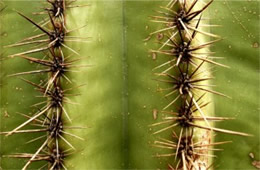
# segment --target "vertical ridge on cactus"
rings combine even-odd
[[[67,169],[64,161],[67,156],[71,154],[71,150],[77,150],[64,136],[68,136],[82,140],[84,139],[65,130],[72,127],[68,126],[64,127],[64,121],[72,122],[68,112],[65,107],[65,104],[75,104],[68,98],[78,94],[68,93],[72,88],[64,88],[67,83],[73,84],[69,77],[66,76],[70,70],[74,68],[85,67],[77,64],[75,64],[79,58],[73,59],[70,58],[74,55],[79,55],[80,54],[67,45],[66,46],[67,41],[74,41],[79,42],[83,41],[81,37],[71,36],[69,34],[78,29],[68,30],[66,27],[66,16],[65,11],[66,7],[70,8],[72,3],[62,0],[51,0],[46,2],[52,5],[50,8],[45,8],[42,14],[47,14],[48,20],[45,19],[41,21],[42,25],[40,25],[25,15],[19,12],[16,12],[33,25],[39,29],[42,33],[29,37],[10,45],[4,46],[8,48],[28,45],[29,44],[34,45],[32,49],[10,55],[11,58],[18,56],[29,61],[47,69],[40,69],[12,74],[10,76],[18,76],[48,73],[44,80],[39,83],[35,83],[29,80],[21,78],[23,80],[27,83],[35,87],[36,91],[41,93],[39,97],[45,100],[35,104],[33,106],[40,109],[32,115],[26,116],[28,119],[17,127],[10,131],[0,133],[9,136],[13,134],[20,133],[44,132],[46,135],[34,138],[26,143],[31,143],[39,140],[43,141],[34,153],[30,154],[26,152],[12,155],[7,155],[7,157],[22,158],[26,158],[28,159],[22,169],[24,170],[28,169],[33,162],[41,161],[45,160],[47,162],[40,168],[57,169]],[[27,56],[38,52],[44,52],[45,55],[40,58]],[[29,124],[38,129],[23,130]],[[72,53],[71,55],[66,51],[63,50],[66,49]],[[68,148],[67,151],[63,149]]]
[[[164,148],[170,151],[162,154],[156,154],[156,157],[169,157],[168,169],[182,169],[186,170],[197,169],[208,169],[211,165],[211,159],[216,156],[211,153],[214,149],[210,148],[210,144],[214,145],[212,132],[219,132],[244,136],[250,136],[249,134],[216,128],[215,129],[213,122],[225,119],[218,117],[211,117],[209,101],[211,97],[207,93],[228,97],[229,96],[213,90],[210,81],[213,77],[208,69],[210,64],[225,67],[229,67],[210,59],[214,57],[209,48],[212,44],[219,41],[219,36],[205,31],[200,25],[206,24],[210,27],[208,23],[202,22],[203,18],[202,16],[205,10],[209,7],[213,0],[203,3],[200,1],[171,0],[165,7],[161,6],[159,11],[157,11],[158,15],[151,16],[151,21],[163,25],[156,31],[150,33],[150,37],[158,33],[157,39],[160,47],[156,50],[150,52],[162,56],[170,58],[155,68],[157,79],[160,83],[166,83],[170,85],[165,88],[158,89],[164,93],[166,98],[171,98],[169,102],[162,110],[167,112],[162,121],[153,124],[152,126],[159,126],[163,127],[152,134],[159,134],[169,130],[172,134],[172,139],[155,140],[154,147]],[[215,38],[212,40],[206,40],[211,38]],[[177,111],[173,112],[172,110],[176,110],[177,107]]]
[[[152,169],[223,169],[241,168],[248,169],[257,166],[259,142],[255,138],[247,138],[239,136],[259,136],[258,119],[257,74],[259,45],[257,20],[258,22],[258,2],[249,1],[243,2],[203,0],[169,0],[165,1],[99,0],[94,1],[82,0],[54,0],[30,1],[30,6],[27,1],[0,1],[0,82],[1,126],[0,169]]]

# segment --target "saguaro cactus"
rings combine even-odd
[[[259,52],[259,26],[254,25],[259,19],[259,2],[214,1],[210,0],[129,1],[103,0],[92,1],[42,0],[29,3],[25,1],[1,1],[0,11],[1,19],[1,46],[1,149],[0,168],[5,169],[183,169],[250,169],[258,166],[259,134],[258,120],[259,116],[256,111],[259,107],[256,83],[258,79],[257,75]],[[251,134],[255,137],[242,137]],[[239,157],[234,159],[233,154]],[[219,158],[213,159],[216,154]],[[233,99],[225,98],[229,96]]]
[[[160,46],[158,50],[151,50],[156,54],[161,54],[168,58],[161,64],[154,69],[161,69],[157,75],[159,76],[158,81],[169,84],[166,88],[159,88],[159,91],[166,91],[165,97],[175,96],[170,101],[163,109],[162,113],[164,113],[162,120],[152,125],[153,126],[167,125],[154,133],[155,134],[161,133],[167,130],[171,131],[171,138],[164,138],[160,140],[156,140],[154,143],[156,147],[168,149],[172,151],[162,154],[158,154],[157,157],[175,157],[175,161],[168,162],[169,169],[207,169],[212,166],[210,160],[212,156],[211,151],[218,150],[210,148],[225,143],[229,141],[213,142],[212,132],[219,132],[237,135],[248,136],[247,134],[218,128],[214,127],[210,122],[227,120],[231,118],[213,116],[209,104],[211,96],[206,95],[209,93],[227,97],[227,96],[211,89],[212,85],[208,82],[213,78],[208,64],[224,67],[226,66],[213,60],[219,58],[214,56],[208,47],[220,40],[217,35],[205,31],[205,27],[212,27],[215,25],[209,25],[207,21],[203,21],[202,13],[208,8],[213,1],[206,2],[196,1],[170,1],[166,7],[161,7],[162,10],[158,11],[158,15],[152,16],[152,21],[163,25],[164,26],[149,35],[157,34]],[[172,108],[173,105],[177,105],[179,101],[177,108]],[[214,40],[206,40],[211,36]],[[177,127],[180,127],[177,133]]]
[[[17,12],[21,17],[29,22],[33,26],[41,33],[25,38],[5,47],[9,48],[18,47],[29,45],[33,45],[32,49],[25,49],[21,52],[17,52],[8,56],[11,58],[18,57],[26,60],[39,66],[34,70],[28,70],[8,75],[8,77],[31,75],[37,75],[41,74],[40,82],[34,82],[30,80],[22,78],[21,79],[41,93],[37,96],[41,101],[31,106],[38,108],[32,115],[26,115],[21,112],[19,113],[27,119],[11,130],[0,133],[9,136],[15,134],[27,134],[36,133],[41,135],[30,140],[25,144],[29,144],[36,141],[40,141],[40,144],[33,153],[24,152],[7,155],[8,158],[24,158],[28,159],[22,169],[26,169],[35,162],[46,162],[41,168],[56,169],[66,169],[65,162],[66,157],[72,154],[72,150],[76,150],[67,137],[76,138],[84,141],[84,139],[70,132],[71,129],[84,129],[84,127],[70,126],[71,119],[69,113],[65,105],[70,104],[75,105],[76,103],[71,101],[69,97],[79,95],[72,92],[81,87],[73,84],[72,80],[68,74],[85,65],[76,64],[81,58],[72,56],[81,55],[71,47],[70,42],[85,42],[88,38],[72,34],[81,28],[70,28],[67,22],[67,16],[65,10],[87,6],[85,5],[75,5],[73,1],[69,2],[61,0],[47,1],[43,11],[33,13],[44,17],[39,23],[19,12]],[[30,124],[32,128],[25,129]]]

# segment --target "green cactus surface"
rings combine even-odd
[[[64,11],[52,12],[50,2],[58,2],[59,0],[22,1],[0,0],[0,128],[0,170],[23,169],[67,169],[71,170],[100,169],[174,169],[193,170],[197,168],[227,170],[239,169],[248,170],[260,169],[260,153],[259,74],[260,2],[248,0],[241,1],[231,0],[195,0],[141,0],[79,0],[73,1],[64,0],[65,6]],[[43,109],[44,104],[33,106],[40,102],[51,103],[51,97],[46,98],[32,82],[46,89],[48,85],[43,85],[54,77],[53,73],[27,74],[15,75],[21,73],[45,68],[25,57],[31,57],[44,60],[53,55],[49,50],[19,55],[16,54],[46,46],[35,44],[12,46],[22,40],[42,33],[26,17],[41,25],[43,20],[50,21],[42,27],[50,32],[59,27],[62,31],[75,30],[65,35],[64,45],[49,48],[55,50],[54,55],[69,57],[67,61],[78,60],[59,80],[58,88],[69,89],[67,98],[62,101],[62,106],[56,106],[61,110],[51,112],[32,121],[19,130],[40,129],[38,119],[43,120],[60,115],[64,132],[59,133],[62,137],[49,137],[55,139],[48,142],[27,168],[23,168],[51,134],[49,132],[23,133],[11,132]],[[202,71],[194,79],[210,91],[190,89],[183,93],[181,86],[173,93],[174,79],[169,74],[180,78],[183,73],[191,75],[194,70]],[[208,42],[217,41],[193,51],[220,58],[206,57],[202,59],[192,58],[193,62],[178,58],[180,53],[172,55],[177,48],[173,44],[190,43],[193,48]],[[173,25],[163,18],[169,14],[179,14],[182,8],[186,10],[195,2],[190,12],[204,9],[191,21],[180,25],[170,30]],[[187,123],[179,123],[181,108],[193,108],[192,115],[193,119]],[[45,159],[44,154],[56,154],[55,148],[66,155],[55,160],[63,160],[59,163],[49,159]],[[197,150],[180,147],[185,138],[191,137],[193,147],[197,144]],[[175,115],[178,125],[173,127],[174,121],[167,124],[161,122],[172,120]],[[173,58],[176,60],[156,69]],[[57,26],[53,28],[50,18],[54,18],[54,22]],[[55,90],[55,85],[51,82],[50,89]],[[163,154],[177,154],[177,155],[166,156]],[[38,12],[45,12],[45,14],[34,14]],[[194,153],[185,153],[191,149]],[[65,14],[58,17],[54,14]],[[177,95],[181,96],[173,102]],[[172,91],[161,90],[170,88]],[[177,36],[172,36],[175,30]],[[168,23],[157,22],[162,20]],[[172,92],[173,95],[165,96]],[[169,71],[164,72],[169,67]]]

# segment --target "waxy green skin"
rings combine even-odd
[[[143,168],[149,169],[162,166],[157,158],[152,157],[156,150],[150,146],[154,139],[149,130],[148,125],[154,123],[152,112],[153,108],[163,108],[164,102],[157,100],[162,98],[162,95],[155,92],[157,82],[152,80],[153,76],[151,70],[157,65],[147,53],[150,47],[147,47],[143,41],[151,31],[144,28],[148,23],[148,16],[150,9],[156,4],[141,2],[149,6],[140,5],[135,2],[107,1],[100,1],[98,2],[90,2],[91,6],[87,15],[88,21],[88,25],[85,32],[93,38],[93,42],[87,44],[84,48],[85,54],[91,56],[88,62],[94,65],[81,74],[77,74],[77,80],[86,79],[87,86],[83,89],[83,100],[77,99],[82,105],[74,109],[76,113],[85,113],[85,121],[79,116],[77,117],[80,124],[90,126],[90,128],[84,131],[77,131],[79,135],[84,134],[87,140],[86,142],[76,141],[78,145],[85,149],[82,152],[83,156],[76,156],[69,158],[68,163],[72,167],[85,167],[88,169],[110,169]],[[130,16],[138,9],[142,10],[137,13],[139,27],[135,26],[136,20]]]
[[[67,14],[67,23],[69,28],[80,27],[86,23],[87,27],[80,30],[76,33],[84,37],[91,36],[93,40],[89,43],[79,43],[71,46],[87,59],[81,61],[81,64],[90,64],[94,66],[87,68],[82,68],[81,72],[69,74],[76,84],[87,84],[76,91],[83,95],[72,98],[72,101],[80,103],[80,105],[67,105],[68,112],[73,119],[72,125],[90,127],[83,130],[75,130],[74,133],[86,139],[86,141],[68,138],[79,151],[65,160],[69,169],[149,169],[166,168],[166,163],[170,160],[160,160],[151,156],[160,150],[149,146],[155,139],[148,126],[154,122],[152,113],[154,109],[162,109],[168,101],[163,98],[163,94],[156,92],[157,82],[153,80],[154,76],[151,70],[161,62],[161,57],[153,60],[147,51],[156,47],[156,43],[148,43],[142,42],[151,31],[155,30],[157,26],[149,22],[149,18],[160,5],[165,5],[165,2],[139,1],[110,1],[85,1],[79,3],[92,5],[86,8],[76,8]],[[227,58],[220,62],[229,65],[232,69],[217,68],[215,84],[217,84],[216,90],[220,91],[232,97],[232,100],[214,96],[215,112],[216,116],[236,116],[236,120],[219,123],[217,127],[250,133],[255,135],[250,138],[220,134],[216,134],[215,141],[233,140],[233,143],[220,146],[224,151],[216,153],[218,157],[215,163],[215,169],[254,169],[248,156],[251,151],[255,154],[256,159],[259,159],[259,102],[258,78],[257,70],[259,66],[259,48],[252,48],[252,44],[259,41],[259,27],[256,23],[260,14],[255,15],[241,11],[242,16],[238,15],[255,38],[248,38],[246,33],[238,23],[232,23],[234,19],[226,5],[222,2],[214,2],[210,9],[212,13],[212,24],[221,24],[221,28],[214,28],[214,32],[226,38],[214,46],[212,50],[217,52],[217,56],[223,56]],[[29,113],[33,110],[30,105],[37,103],[34,96],[38,94],[30,85],[14,77],[6,78],[8,74],[35,69],[33,65],[22,59],[16,58],[1,61],[1,131],[6,131],[12,129],[26,120],[15,112]],[[7,8],[1,14],[1,52],[5,51],[4,56],[24,50],[17,48],[2,49],[3,45],[10,44],[29,36],[34,35],[32,25],[10,9],[16,9],[36,20],[40,19],[30,14],[38,10],[39,2],[30,3],[30,9],[27,1],[6,1]],[[20,152],[34,152],[42,142],[36,142],[29,145],[23,144],[39,134],[21,134],[8,137],[1,136],[1,155]],[[229,4],[235,12],[239,14],[236,9],[241,10],[245,5],[248,11],[259,11],[259,2],[244,2],[230,1]],[[0,166],[4,169],[19,169],[25,164],[25,160],[1,158]],[[33,76],[26,76],[31,80],[39,81],[42,77]],[[35,162],[31,168],[41,167]],[[6,110],[10,117],[5,117]],[[250,23],[246,20],[250,18]]]
[[[224,99],[221,97],[215,96],[214,100],[215,104],[215,114],[219,116],[226,116],[235,117],[235,120],[217,123],[216,126],[222,128],[226,128],[248,133],[253,135],[253,137],[244,137],[221,134],[217,134],[215,138],[216,141],[223,140],[232,140],[233,143],[221,146],[225,150],[221,152],[216,152],[217,156],[215,160],[216,169],[257,169],[250,164],[253,160],[249,158],[249,153],[253,153],[255,157],[255,160],[260,160],[260,147],[259,106],[259,60],[260,56],[259,51],[259,37],[260,33],[259,16],[260,2],[254,1],[217,1],[212,4],[210,10],[212,14],[212,19],[211,23],[223,25],[221,27],[211,30],[225,39],[213,46],[212,51],[217,51],[217,56],[222,56],[226,58],[221,62],[230,66],[230,69],[217,68],[215,74],[215,81],[217,85],[216,90],[223,92],[233,98],[231,99]],[[243,27],[239,23],[234,17],[234,16],[238,18],[240,22],[242,22]],[[231,15],[233,11],[235,15]]]
[[[36,32],[32,33],[34,29],[30,23],[18,15],[14,10],[21,11],[27,15],[31,15],[39,6],[39,2],[30,2],[30,8],[28,8],[28,1],[3,1],[7,8],[1,12],[0,22],[1,26],[0,50],[1,56],[0,66],[1,70],[1,89],[0,93],[1,115],[1,131],[10,131],[22,123],[27,120],[16,112],[27,114],[30,113],[32,114],[36,112],[36,109],[29,106],[41,101],[41,99],[34,97],[39,94],[34,89],[34,88],[16,77],[7,77],[7,75],[13,74],[18,72],[29,71],[35,69],[35,65],[31,64],[27,61],[20,58],[9,58],[6,56],[29,49],[27,48],[29,47],[5,48],[3,46],[11,44],[31,35],[36,34]],[[3,169],[21,169],[25,163],[26,159],[14,159],[1,157],[4,155],[23,152],[32,153],[41,145],[40,141],[29,144],[24,144],[28,141],[36,137],[43,135],[43,133],[39,134],[35,134],[19,134],[7,137],[3,135],[0,136],[1,153],[0,162],[0,167]],[[23,76],[33,81],[38,82],[44,77],[43,75],[32,76]],[[35,168],[42,166],[37,163],[30,167]],[[44,54],[38,54],[36,56],[40,57]],[[36,19],[37,17],[32,16],[32,19]],[[1,8],[3,7],[2,0],[1,2]]]

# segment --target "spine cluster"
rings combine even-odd
[[[220,37],[206,31],[205,28],[215,26],[207,24],[202,16],[205,10],[209,7],[213,0],[206,2],[198,0],[184,1],[186,0],[171,0],[165,7],[161,7],[157,11],[157,15],[151,17],[151,21],[161,25],[160,29],[150,33],[150,36],[156,35],[159,44],[159,48],[155,50],[151,50],[151,52],[164,57],[167,57],[166,61],[155,68],[159,72],[155,73],[158,81],[164,84],[165,88],[159,88],[159,91],[165,93],[165,97],[171,101],[162,109],[162,120],[151,125],[152,127],[159,128],[154,134],[161,134],[160,140],[154,142],[154,147],[162,148],[166,150],[165,152],[156,154],[156,157],[173,157],[168,164],[168,168],[173,170],[184,169],[182,170],[205,169],[210,168],[210,158],[215,156],[211,152],[219,150],[211,147],[229,142],[228,141],[220,142],[213,142],[212,136],[212,132],[219,132],[237,135],[248,136],[248,134],[212,127],[213,122],[227,120],[232,118],[209,116],[213,113],[208,113],[209,101],[209,93],[213,94],[228,97],[222,93],[212,90],[212,85],[208,82],[213,78],[210,73],[210,66],[215,66],[228,67],[214,60],[219,58],[212,55],[215,54],[208,49],[214,43],[220,40]],[[164,132],[168,133],[165,131],[169,131],[171,135],[170,139],[162,138]]]
[[[44,141],[34,153],[23,153],[11,155],[7,157],[25,158],[29,159],[22,169],[25,170],[34,162],[41,161],[47,161],[44,166],[38,168],[57,169],[67,169],[63,160],[72,153],[75,148],[64,136],[68,136],[84,140],[84,139],[66,131],[66,129],[80,129],[84,127],[67,126],[64,122],[71,122],[70,117],[64,106],[66,104],[75,104],[69,100],[69,96],[77,96],[71,92],[80,86],[75,87],[67,74],[72,69],[80,67],[77,63],[81,58],[72,57],[76,55],[79,56],[79,53],[67,45],[66,42],[80,42],[85,38],[69,35],[74,31],[78,30],[78,28],[69,31],[66,27],[66,16],[65,11],[71,8],[78,7],[82,7],[79,5],[74,5],[72,1],[67,2],[64,0],[47,0],[44,11],[35,13],[34,14],[47,17],[39,23],[35,22],[30,18],[19,12],[17,13],[36,27],[41,33],[24,39],[14,44],[5,47],[13,47],[29,45],[35,45],[32,49],[11,55],[9,57],[20,57],[38,65],[37,66],[37,70],[22,72],[13,74],[9,76],[18,76],[27,83],[34,87],[37,91],[41,93],[39,97],[43,99],[42,102],[32,105],[40,110],[31,116],[22,115],[28,119],[23,123],[12,130],[7,132],[1,132],[1,134],[10,135],[21,133],[41,133],[43,134],[39,137],[27,142],[28,143],[34,142],[39,140]],[[31,75],[33,74],[45,74],[45,80],[38,83],[33,82],[20,76]],[[69,84],[73,86],[65,89],[64,84]],[[35,127],[36,128],[24,129],[28,125]],[[37,57],[32,57],[36,54],[37,52]]]

